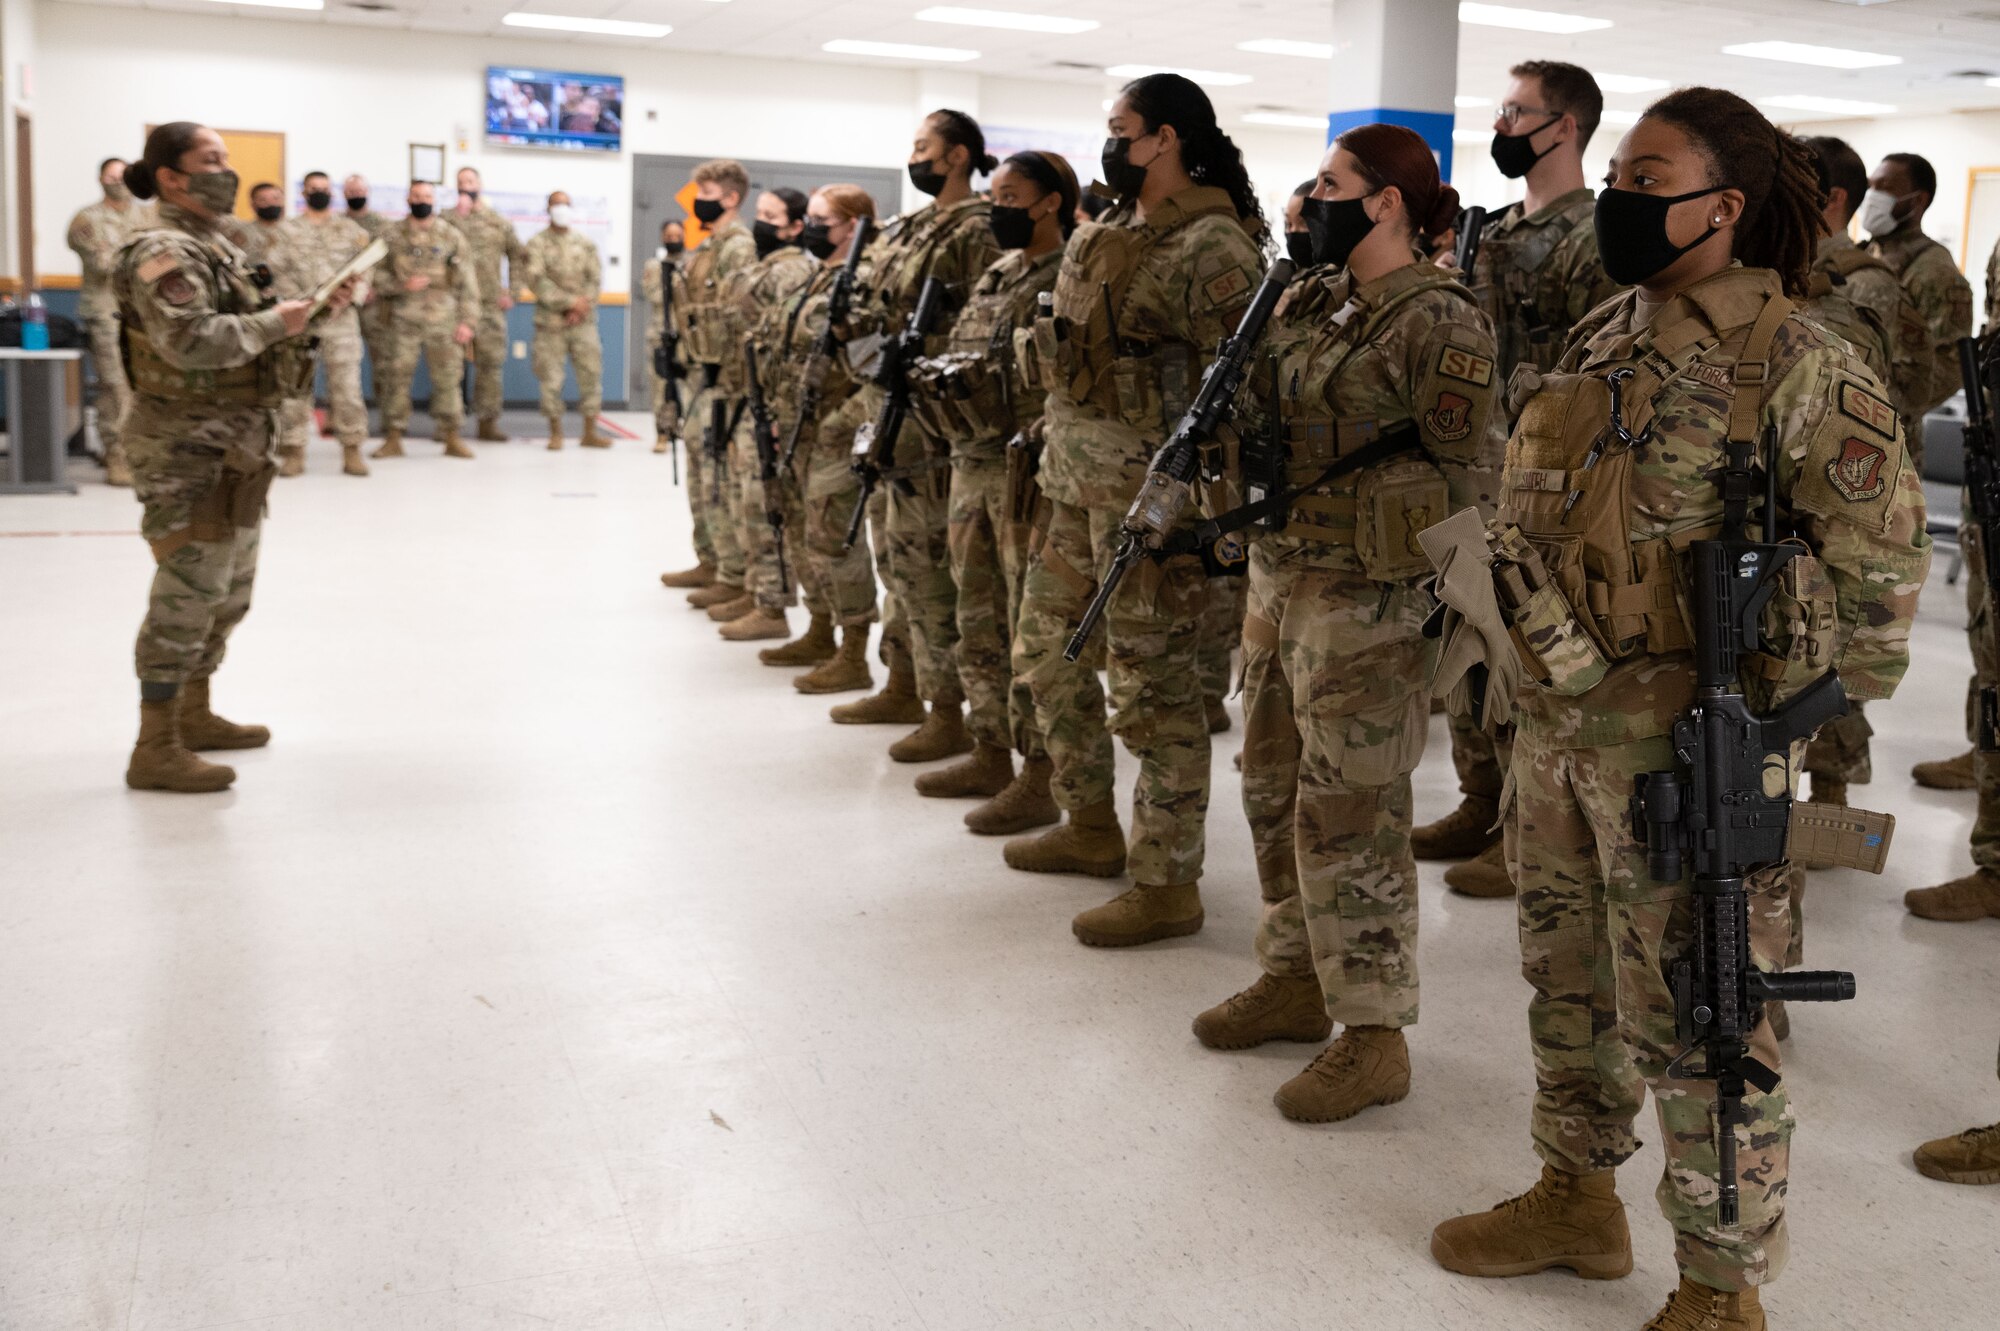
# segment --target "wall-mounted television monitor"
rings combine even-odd
[[[547,70],[497,66],[488,68],[486,86],[485,137],[487,144],[615,153],[621,149],[623,114],[623,79],[617,76],[569,73]]]

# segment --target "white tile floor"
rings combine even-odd
[[[224,797],[133,795],[119,780],[135,721],[128,652],[149,570],[130,494],[91,484],[78,496],[0,502],[0,1326],[12,1331],[243,1326],[301,1331],[691,1328],[1166,1328],[1637,1328],[1674,1281],[1669,1239],[1651,1204],[1652,1147],[1625,1174],[1640,1269],[1624,1282],[1468,1282],[1433,1267],[1425,1243],[1435,1221],[1519,1190],[1535,1173],[1524,1130],[1530,1085],[1510,907],[1447,897],[1425,870],[1426,1021],[1413,1033],[1417,1087],[1405,1104],[1322,1130],[1285,1123],[1268,1100],[1307,1052],[1206,1053],[1187,1034],[1191,1014],[1248,981],[1256,896],[1227,737],[1218,750],[1205,933],[1140,953],[1088,952],[1069,938],[1069,914],[1105,894],[1098,882],[1017,876],[883,754],[891,731],[841,728],[654,581],[687,557],[685,504],[644,446],[554,456],[523,442],[453,463],[422,444],[363,483],[333,473],[330,447],[275,493],[258,599],[216,689],[223,710],[277,731]],[[1798,1112],[1791,1272],[1769,1295],[1775,1327],[1983,1328],[2000,1298],[2000,1189],[1954,1189],[1918,1178],[1906,1159],[1916,1141],[2000,1116],[1993,1071],[2000,925],[1934,926],[1904,916],[1900,890],[1960,871],[1971,797],[1912,788],[1909,763],[1957,747],[1965,652],[1955,589],[1927,601],[1916,666],[1899,700],[1876,711],[1879,777],[1867,794],[1903,820],[1890,876],[1820,875],[1812,899],[1813,962],[1859,972],[1860,1001],[1797,1013],[1789,1066]],[[1420,773],[1420,814],[1448,807],[1451,779],[1441,749]]]

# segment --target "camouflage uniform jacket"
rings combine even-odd
[[[656,256],[646,261],[641,272],[641,289],[647,305],[646,333],[649,346],[657,344],[664,332],[664,298],[661,268],[662,259]],[[674,270],[675,296],[677,303],[683,293],[685,256],[664,259]]]
[[[741,346],[731,348],[728,287],[734,277],[757,263],[755,240],[750,230],[739,221],[733,221],[712,232],[681,261],[682,282],[675,294],[674,317],[680,334],[683,353],[691,365],[740,366]],[[732,396],[743,391],[737,378]]]
[[[1022,251],[1006,252],[979,277],[937,354],[921,364],[913,391],[925,401],[919,412],[928,434],[949,440],[953,458],[968,460],[1001,458],[1009,440],[1020,433],[1039,443],[1045,392],[1024,376],[1015,351],[1014,331],[1028,329],[1036,317],[1040,295],[1052,289],[1061,259],[1060,248],[1031,259]]]
[[[315,222],[305,215],[293,217],[282,224],[286,232],[285,245],[298,279],[302,284],[301,295],[310,295],[371,243],[368,233],[351,219],[333,213],[324,221]],[[355,293],[357,302],[365,297],[367,278]]]
[[[946,207],[931,203],[888,224],[871,258],[876,276],[865,293],[857,293],[856,308],[849,321],[857,335],[879,331],[891,336],[900,331],[916,308],[924,283],[936,276],[946,287],[943,309],[932,331],[932,345],[940,344],[954,313],[962,307],[974,283],[1001,255],[990,226],[990,201],[977,194]]]
[[[1421,261],[1357,285],[1347,270],[1328,266],[1309,269],[1289,287],[1256,353],[1234,429],[1246,439],[1261,435],[1276,442],[1291,484],[1309,483],[1336,458],[1335,440],[1368,439],[1405,428],[1414,429],[1417,448],[1310,490],[1293,506],[1286,529],[1257,538],[1282,550],[1281,560],[1368,573],[1357,547],[1359,495],[1368,495],[1370,512],[1386,507],[1374,497],[1385,481],[1400,496],[1420,494],[1423,471],[1442,477],[1431,485],[1423,503],[1443,499],[1442,511],[1412,510],[1394,554],[1417,577],[1429,568],[1408,538],[1461,508],[1475,507],[1488,518],[1494,511],[1505,438],[1498,408],[1500,389],[1491,326],[1454,275]],[[1279,418],[1270,419],[1274,394]]]
[[[1921,316],[1910,303],[1892,269],[1858,245],[1843,231],[1820,238],[1812,270],[1813,280],[1800,311],[1849,343],[1880,381],[1888,386],[1899,409],[1905,412],[1906,429],[1919,417],[1911,415],[1930,379],[1932,357],[1928,334]]]
[[[1873,240],[1867,249],[1894,270],[1910,299],[1923,318],[1930,339],[1930,369],[1920,393],[1913,394],[1912,420],[1919,421],[1960,388],[1956,341],[1972,333],[1972,303],[1970,286],[1945,247],[1927,236],[1914,224],[1906,224],[1888,237]]]
[[[760,334],[760,371],[766,362],[773,366],[764,385],[782,439],[788,437],[800,410],[804,391],[803,375],[814,344],[827,327],[831,290],[843,264],[839,259],[818,263],[806,284],[793,297],[772,311]],[[826,365],[814,418],[805,422],[799,434],[799,456],[809,456],[823,426],[836,415],[836,410],[858,392],[862,382],[846,355],[837,349]],[[852,443],[851,435],[844,439],[829,439],[824,442],[845,457]],[[869,278],[869,261],[865,256],[856,274],[857,294]],[[769,346],[769,356],[761,354]]]
[[[1500,524],[1586,530],[1592,511],[1621,515],[1625,550],[1594,567],[1587,551],[1580,567],[1560,551],[1567,537],[1536,541],[1566,599],[1630,645],[1595,685],[1569,697],[1530,682],[1523,692],[1521,719],[1557,747],[1603,746],[1663,736],[1695,696],[1688,590],[1681,565],[1686,544],[1720,533],[1724,509],[1717,483],[1736,394],[1757,389],[1734,384],[1735,364],[1778,281],[1774,273],[1734,265],[1675,296],[1645,322],[1630,290],[1592,313],[1565,354],[1557,374],[1581,376],[1564,392],[1553,377],[1526,401],[1507,446]],[[1776,328],[1755,420],[1756,439],[1776,431],[1780,530],[1800,537],[1823,566],[1835,602],[1834,659],[1851,698],[1889,697],[1907,668],[1909,632],[1930,555],[1922,491],[1883,386],[1845,346],[1793,310]],[[1628,382],[1622,392],[1626,428],[1643,440],[1628,449],[1597,427],[1579,388],[1626,366],[1662,386],[1648,397]],[[1572,489],[1587,499],[1571,516],[1558,517]],[[1594,467],[1586,465],[1590,439],[1605,441]]]
[[[581,297],[594,307],[599,298],[601,285],[600,258],[595,244],[577,230],[549,227],[532,238],[526,246],[528,285],[536,300],[534,320],[538,327],[561,327],[568,308]]]
[[[122,325],[141,333],[159,360],[183,377],[184,388],[171,394],[150,391],[147,375],[131,374],[134,396],[123,426],[123,438],[136,466],[144,467],[149,452],[193,447],[214,449],[235,471],[255,471],[269,455],[276,435],[276,398],[262,406],[202,389],[210,378],[260,362],[289,339],[281,317],[252,282],[249,262],[218,224],[163,202],[157,210],[157,224],[131,239],[115,261],[113,288]]]
[[[1502,387],[1521,363],[1546,371],[1554,366],[1582,317],[1620,289],[1604,272],[1599,256],[1594,225],[1594,194],[1581,187],[1557,198],[1530,215],[1518,201],[1486,221],[1470,280],[1475,299],[1494,327]]]
[[[459,232],[432,219],[425,223],[406,218],[391,225],[383,236],[390,253],[374,271],[375,289],[398,324],[419,324],[428,328],[447,328],[476,324],[478,315],[478,291],[465,241]],[[407,279],[420,274],[428,276],[430,284],[420,292],[407,290]]]
[[[509,288],[502,274],[503,260],[508,266],[508,276],[516,286],[520,285],[527,264],[527,252],[512,223],[488,203],[481,201],[463,216],[454,208],[437,215],[458,230],[468,242],[481,302],[485,307],[496,308],[501,295]]]
[[[79,210],[70,221],[66,236],[67,246],[78,255],[82,267],[79,314],[84,320],[117,313],[117,304],[111,288],[114,265],[122,248],[137,233],[155,224],[154,207],[148,204],[130,200],[122,209],[102,200]]]
[[[729,344],[736,352],[724,364],[721,381],[726,389],[736,386],[748,394],[747,372],[740,350],[751,341],[758,344],[760,384],[768,403],[774,399],[777,365],[772,343],[765,341],[791,306],[792,300],[807,287],[820,265],[797,246],[786,244],[733,275],[726,286],[721,310],[727,320]]]
[[[273,280],[270,292],[280,300],[302,298],[312,290],[302,272],[288,220],[265,222],[260,219],[245,223],[240,247],[254,267],[260,265],[268,269]]]
[[[1165,201],[1140,220],[1133,205],[1123,203],[1095,223],[1080,223],[1065,247],[1055,287],[1054,318],[1038,320],[1033,339],[1038,378],[1048,390],[1041,482],[1052,499],[1075,506],[1126,508],[1136,493],[1152,455],[1190,400],[1204,366],[1247,307],[1265,263],[1252,226],[1239,217],[1224,190],[1196,185]]]
[[[363,228],[371,239],[383,238],[391,227],[395,225],[397,220],[369,211],[365,211],[358,214],[348,211],[347,218]]]

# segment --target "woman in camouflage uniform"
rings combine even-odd
[[[1006,861],[1017,870],[1118,876],[1130,865],[1135,887],[1072,922],[1078,940],[1093,946],[1123,946],[1194,933],[1204,922],[1200,894],[1211,747],[1198,670],[1203,619],[1209,596],[1203,563],[1193,555],[1143,561],[1121,584],[1103,619],[1114,727],[1140,762],[1129,851],[1113,803],[1113,759],[1104,692],[1091,665],[1064,660],[1063,648],[1119,545],[1119,526],[1169,428],[1190,403],[1204,365],[1247,308],[1263,265],[1264,220],[1235,144],[1219,128],[1207,95],[1181,75],[1155,73],[1130,83],[1112,105],[1102,167],[1122,201],[1098,222],[1080,225],[1067,243],[1047,317],[1036,319],[1031,339],[1033,372],[1048,391],[1041,479],[1047,500],[1043,542],[1029,567],[1014,647],[1015,676],[1027,679],[1053,765],[1052,790],[1070,820],[1048,832],[1007,844]]]
[[[1724,534],[1723,471],[1738,470],[1761,496],[1766,469],[1775,466],[1776,527],[1811,553],[1789,563],[1786,658],[1758,653],[1746,663],[1744,687],[1753,700],[1784,697],[1833,664],[1853,698],[1888,697],[1907,667],[1908,632],[1930,557],[1921,492],[1888,391],[1849,349],[1799,313],[1822,220],[1812,155],[1737,95],[1695,87],[1657,101],[1619,145],[1595,215],[1601,256],[1612,279],[1637,285],[1592,312],[1552,374],[1517,373],[1514,393],[1526,400],[1508,447],[1495,559],[1511,571],[1495,581],[1525,673],[1512,768],[1519,926],[1537,1079],[1532,1132],[1544,1175],[1526,1195],[1437,1227],[1431,1251],[1449,1270],[1496,1277],[1563,1267],[1600,1279],[1631,1270],[1631,1244],[1612,1172],[1638,1148],[1633,1123],[1648,1088],[1656,1101],[1666,1165],[1655,1195],[1674,1230],[1681,1282],[1650,1331],[1762,1331],[1758,1289],[1783,1267],[1788,1152],[1795,1119],[1782,1085],[1745,1095],[1737,1125],[1741,1196],[1738,1222],[1721,1222],[1714,1082],[1669,1074],[1688,1046],[1678,1037],[1667,967],[1689,954],[1694,918],[1690,880],[1656,882],[1629,812],[1637,774],[1674,768],[1671,728],[1696,697],[1686,555],[1690,543]],[[1788,943],[1787,860],[1749,875],[1749,947],[1759,969],[1780,970]],[[1780,1063],[1769,1020],[1758,1020],[1748,1039],[1753,1056],[1775,1071]]]
[[[1053,153],[1025,152],[1009,157],[993,175],[991,229],[1004,254],[978,279],[939,356],[924,361],[914,381],[919,421],[927,435],[949,442],[951,462],[949,547],[951,576],[956,588],[957,664],[976,747],[966,762],[918,778],[917,791],[932,798],[990,797],[964,820],[981,835],[1016,833],[1058,821],[1060,815],[1049,792],[1050,765],[1026,687],[1012,672],[1010,645],[1019,609],[1033,502],[1033,468],[1041,447],[1042,392],[1022,379],[1014,335],[1033,323],[1041,296],[1052,289],[1065,240],[1073,229],[1078,183],[1067,162]],[[1016,778],[1010,754],[1018,749],[1025,760]]]
[[[141,697],[141,727],[125,779],[132,788],[210,793],[231,785],[234,769],[200,759],[195,751],[259,747],[268,742],[267,728],[229,723],[209,710],[209,679],[222,660],[228,636],[250,607],[265,496],[276,470],[274,454],[284,400],[310,390],[313,362],[304,334],[310,305],[306,300],[271,301],[254,283],[243,253],[223,235],[239,186],[220,135],[193,122],[171,122],[151,131],[143,158],[128,167],[124,180],[138,199],[160,198],[156,227],[139,233],[119,255],[114,277],[125,363],[134,394],[124,425],[136,495],[143,504],[142,532],[158,564],[135,652]],[[332,308],[346,307],[344,290]]]
[[[1379,123],[1347,131],[1328,152],[1306,210],[1317,264],[1294,281],[1259,351],[1238,424],[1244,452],[1274,457],[1265,485],[1311,486],[1250,549],[1249,611],[1244,626],[1244,796],[1265,904],[1255,948],[1263,973],[1250,988],[1196,1018],[1194,1032],[1210,1048],[1243,1049],[1274,1039],[1322,1041],[1336,1020],[1343,1034],[1275,1095],[1281,1113],[1300,1122],[1333,1122],[1408,1094],[1410,1062],[1402,1030],[1418,1020],[1416,864],[1411,852],[1411,775],[1425,746],[1431,642],[1421,631],[1433,601],[1421,584],[1431,571],[1414,535],[1461,508],[1491,514],[1501,448],[1492,326],[1455,275],[1415,256],[1455,223],[1459,202],[1420,135]]]

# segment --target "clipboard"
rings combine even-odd
[[[388,257],[389,250],[385,241],[377,237],[312,293],[308,319],[309,324],[320,321],[327,316],[327,304],[340,286],[352,278],[365,274]]]

